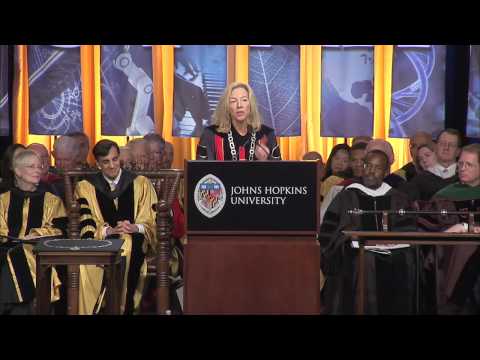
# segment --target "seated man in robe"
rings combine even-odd
[[[478,292],[478,282],[480,274],[480,247],[473,245],[460,245],[456,246],[436,246],[437,261],[436,278],[437,311],[442,314],[478,314],[480,310],[480,298]],[[453,204],[452,209],[459,211],[480,211],[480,144],[472,144],[463,147],[457,165],[459,182],[450,185],[437,192],[433,198],[439,200],[448,201]],[[445,231],[462,233],[468,231],[468,215],[458,215],[457,224],[448,227]],[[480,232],[478,215],[476,215],[474,232]]]
[[[407,197],[382,181],[390,171],[388,156],[383,152],[378,150],[371,150],[365,160],[365,170],[360,183],[354,183],[348,186],[336,196],[327,210],[321,226],[319,237],[321,246],[321,268],[326,278],[325,287],[321,290],[326,314],[352,314],[354,310],[357,285],[357,251],[349,238],[341,232],[345,230],[361,230],[382,231],[382,214],[370,214],[358,215],[348,214],[348,210],[356,209],[369,210],[388,210],[409,209],[409,203]],[[365,261],[368,281],[366,291],[367,297],[366,314],[410,314],[414,312],[415,296],[415,256],[413,248],[407,245],[402,248],[373,249],[366,252]],[[408,216],[390,215],[389,226],[392,231],[416,231],[415,218]]]
[[[77,183],[75,190],[75,196],[81,206],[82,236],[89,232],[97,239],[114,238],[120,238],[124,240],[122,257],[125,262],[120,303],[122,312],[126,314],[133,314],[138,308],[141,300],[147,268],[145,258],[147,251],[156,247],[155,224],[155,206],[157,202],[157,196],[151,182],[143,176],[139,176],[120,167],[119,148],[115,142],[108,140],[100,140],[93,149],[93,153],[100,172]],[[103,270],[94,266],[80,266],[80,313],[85,314],[91,314],[97,311],[102,302],[104,292],[102,288]]]

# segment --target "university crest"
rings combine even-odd
[[[209,218],[212,218],[218,214],[224,207],[226,200],[226,191],[224,186],[220,179],[211,174],[209,174],[200,179],[195,188],[194,197],[197,208],[203,215]]]

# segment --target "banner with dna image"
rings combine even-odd
[[[9,107],[9,77],[8,70],[9,72],[8,63],[8,45],[0,45],[0,136],[9,136],[9,120],[10,116]]]
[[[29,83],[29,109],[30,113],[29,128],[31,134],[44,135],[61,135],[76,131],[83,131],[82,96],[80,54],[80,45],[33,45],[27,47]]]
[[[259,110],[262,116],[264,124],[275,129],[275,134],[280,137],[295,136],[301,135],[300,83],[300,46],[296,45],[251,45],[249,51],[249,82],[256,96]]]
[[[152,47],[148,45],[103,45],[101,49],[101,87],[102,109],[102,122],[101,127],[102,135],[113,136],[138,136],[155,132],[154,117],[152,54]]]
[[[445,126],[445,81],[446,45],[399,45],[394,48],[393,60],[392,87],[389,137],[404,138],[412,136],[416,131],[424,131],[436,137]]]
[[[480,45],[472,45],[470,48],[470,61],[469,80],[468,101],[467,124],[467,128],[466,135],[469,137],[480,138]]]
[[[322,70],[321,97],[321,136],[330,137],[372,136],[373,130],[374,52],[374,45],[328,45],[322,47]]]
[[[201,135],[204,127],[210,125],[210,119],[226,86],[227,78],[227,46],[223,45],[176,45],[174,52],[174,60],[175,66],[174,81],[173,118],[172,135],[178,137],[197,137]]]

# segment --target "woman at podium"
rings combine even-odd
[[[30,150],[21,150],[13,158],[14,186],[8,191],[0,195],[0,314],[31,314],[33,301],[35,297],[35,281],[36,268],[35,257],[32,251],[34,245],[21,242],[40,237],[65,235],[67,221],[65,209],[61,199],[55,195],[38,187],[40,181],[42,169],[41,161],[37,154]],[[51,301],[59,300],[59,293],[60,281],[54,268],[52,269],[51,294]]]
[[[197,150],[197,160],[246,160],[250,161],[257,160],[281,160],[280,150],[273,129],[262,124],[262,120],[252,88],[247,83],[234,82],[228,86],[221,97],[212,117],[212,125],[204,129]]]

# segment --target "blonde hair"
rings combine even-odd
[[[13,159],[12,166],[14,170],[18,168],[27,164],[27,160],[34,157],[36,157],[41,164],[41,160],[37,153],[32,150],[20,150],[22,151],[18,151],[18,152]]]
[[[221,133],[228,133],[231,129],[232,118],[231,117],[229,105],[229,99],[233,91],[238,88],[242,88],[246,90],[248,94],[250,105],[250,113],[246,120],[249,127],[254,131],[260,130],[262,123],[262,118],[258,110],[257,101],[252,89],[248,84],[239,82],[233,82],[227,86],[212,116],[212,124],[217,126],[217,131]]]

